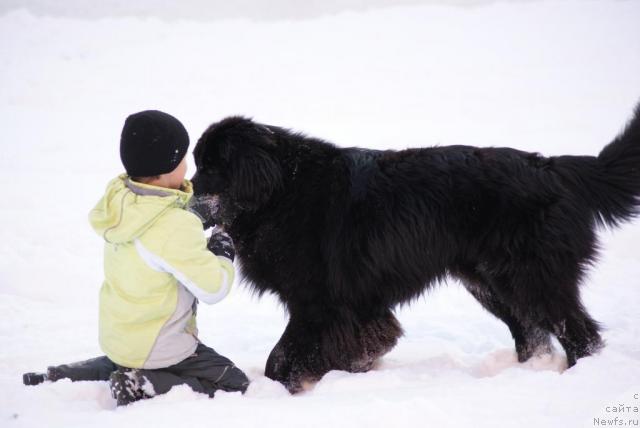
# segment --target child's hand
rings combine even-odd
[[[220,230],[221,231],[214,232],[209,239],[207,247],[212,253],[218,256],[222,256],[227,258],[233,262],[235,255],[235,251],[232,239],[228,234]]]

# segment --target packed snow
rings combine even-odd
[[[97,299],[102,276],[101,240],[88,227],[87,214],[110,179],[121,172],[118,153],[119,132],[127,114],[152,107],[169,112],[184,122],[194,143],[207,125],[228,115],[243,114],[265,123],[290,127],[346,147],[399,148],[452,144],[513,147],[545,154],[595,154],[623,128],[640,96],[640,2],[615,0],[499,2],[389,1],[331,3],[331,7],[307,13],[298,9],[306,2],[276,2],[280,9],[256,16],[257,1],[241,3],[246,8],[218,14],[205,1],[161,2],[181,6],[155,11],[148,1],[111,1],[96,10],[82,2],[21,1],[6,1],[0,9],[0,179],[3,185],[0,217],[0,427],[278,426],[591,427],[610,420],[638,427],[640,398],[640,219],[615,231],[601,230],[602,257],[582,286],[585,307],[605,326],[606,349],[569,369],[557,341],[555,354],[519,364],[507,327],[485,311],[453,280],[396,311],[406,333],[397,346],[369,373],[331,372],[305,392],[294,396],[264,375],[264,362],[286,324],[287,314],[272,296],[256,298],[240,283],[221,304],[200,307],[199,322],[203,342],[232,359],[253,381],[246,395],[220,392],[213,400],[180,386],[166,395],[117,409],[105,382],[62,382],[23,387],[21,373],[100,355],[97,339]]]

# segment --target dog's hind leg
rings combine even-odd
[[[552,346],[549,333],[535,322],[521,315],[521,311],[515,310],[504,302],[493,289],[495,286],[487,277],[476,272],[467,272],[461,276],[465,287],[485,309],[502,321],[507,325],[515,342],[516,351],[519,362],[524,362],[534,356],[548,354],[552,352]]]
[[[538,258],[529,253],[523,258],[527,262],[519,263],[517,271],[513,271],[501,290],[509,295],[516,304],[515,309],[540,321],[538,325],[556,336],[566,353],[568,367],[575,366],[577,359],[594,354],[604,346],[599,333],[600,327],[589,315],[580,300],[579,285],[583,270],[588,261],[593,259],[593,236],[585,233],[580,240],[577,231],[574,235],[574,241],[589,243],[579,248],[573,243],[572,251],[555,251],[551,245],[540,251]]]
[[[508,300],[511,304],[512,313],[520,320],[532,320],[533,324],[556,336],[566,353],[568,367],[575,366],[577,359],[594,354],[604,345],[599,333],[600,326],[589,315],[581,303],[578,286],[580,275],[579,265],[576,261],[560,255],[548,255],[552,259],[558,261],[553,270],[549,264],[531,263],[498,284],[502,287],[496,292],[507,295],[502,301]]]
[[[600,328],[597,322],[592,319],[579,301],[579,296],[577,296],[554,302],[552,307],[547,309],[548,317],[545,322],[545,326],[549,331],[553,332],[564,349],[566,354],[568,367],[575,365],[578,359],[584,357],[592,355],[598,351],[605,345],[599,333]]]

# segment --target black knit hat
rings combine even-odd
[[[166,113],[155,110],[148,110],[133,114],[127,117],[122,131],[120,143],[120,157],[128,175],[134,177],[151,177],[171,172],[178,166],[186,154],[189,144],[188,133],[182,124],[174,117]]]

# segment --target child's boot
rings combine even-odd
[[[135,369],[118,369],[111,374],[109,379],[111,395],[117,402],[117,406],[124,406],[139,400],[146,398],[146,396],[141,388],[144,379],[139,375],[139,371]]]
[[[37,385],[46,381],[54,382],[65,377],[56,366],[49,366],[46,373],[39,373],[31,372],[23,374],[23,385]]]
[[[48,378],[47,373],[39,373],[31,372],[23,374],[23,384],[26,385],[37,385],[44,382],[49,379]]]

